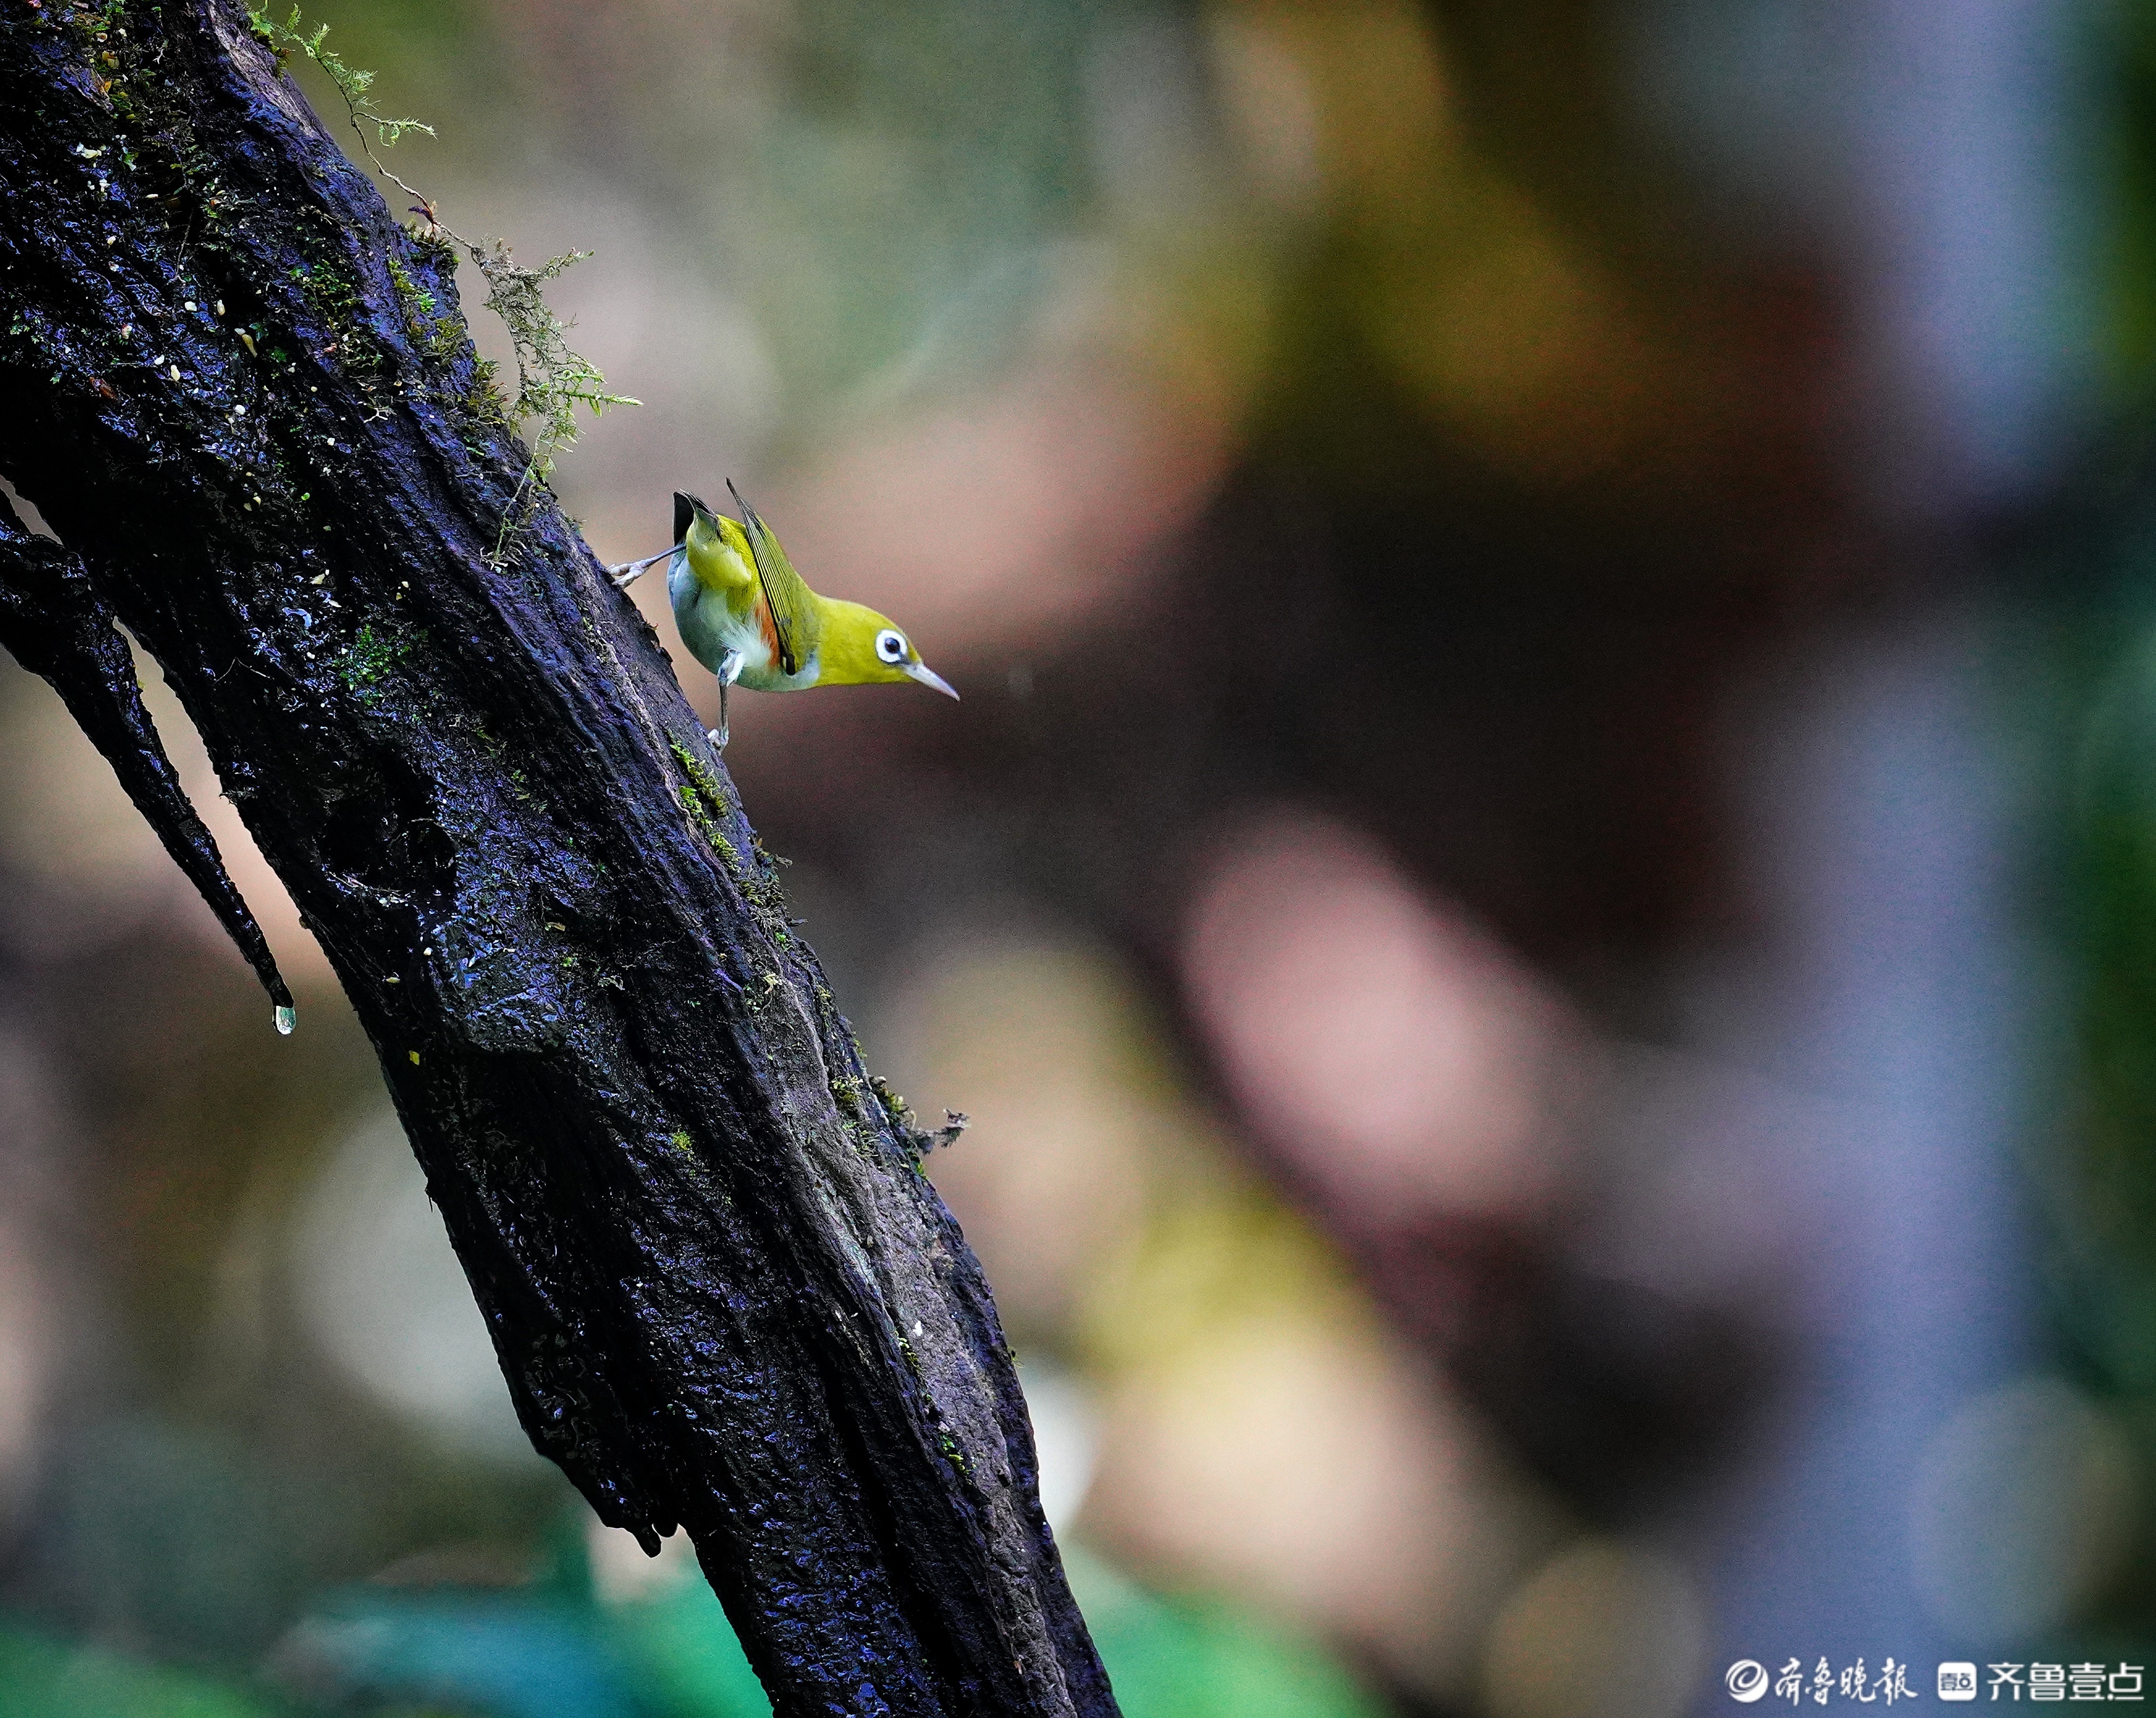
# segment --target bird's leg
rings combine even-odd
[[[652,556],[610,567],[607,569],[617,589],[625,590],[649,567],[678,552],[681,546],[677,544]]]
[[[742,671],[744,662],[743,653],[736,648],[727,650],[721,658],[717,674],[719,687],[719,726],[709,732],[708,737],[715,750],[722,753],[728,741],[727,706],[729,688]]]

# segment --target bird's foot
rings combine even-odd
[[[728,705],[730,687],[739,673],[743,661],[742,653],[737,649],[728,649],[722,659],[718,674],[719,696],[718,700],[719,725],[708,731],[708,737],[716,751],[723,752],[728,739]]]
[[[678,552],[680,546],[677,545],[642,559],[610,566],[606,569],[617,589],[624,590],[651,567]]]

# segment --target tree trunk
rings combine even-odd
[[[275,971],[143,715],[116,618],[154,655],[203,736],[221,780],[334,965],[374,1045],[531,1436],[609,1521],[644,1542],[684,1526],[780,1713],[1112,1714],[1115,1706],[1039,1509],[1030,1429],[993,1304],[973,1256],[917,1165],[926,1139],[867,1074],[811,952],[791,931],[776,876],[650,631],[537,485],[465,335],[447,245],[397,225],[370,180],[347,163],[231,0],[71,11],[64,0],[1,0],[0,468],[65,546],[0,531],[0,641],[54,683],[275,992]]]

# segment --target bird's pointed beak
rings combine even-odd
[[[924,664],[916,662],[905,667],[904,671],[907,675],[918,682],[957,700],[960,695],[946,681]]]

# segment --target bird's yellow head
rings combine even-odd
[[[956,699],[957,693],[926,664],[907,634],[890,618],[863,605],[848,601],[818,597],[823,618],[819,685],[872,684],[914,680]]]

